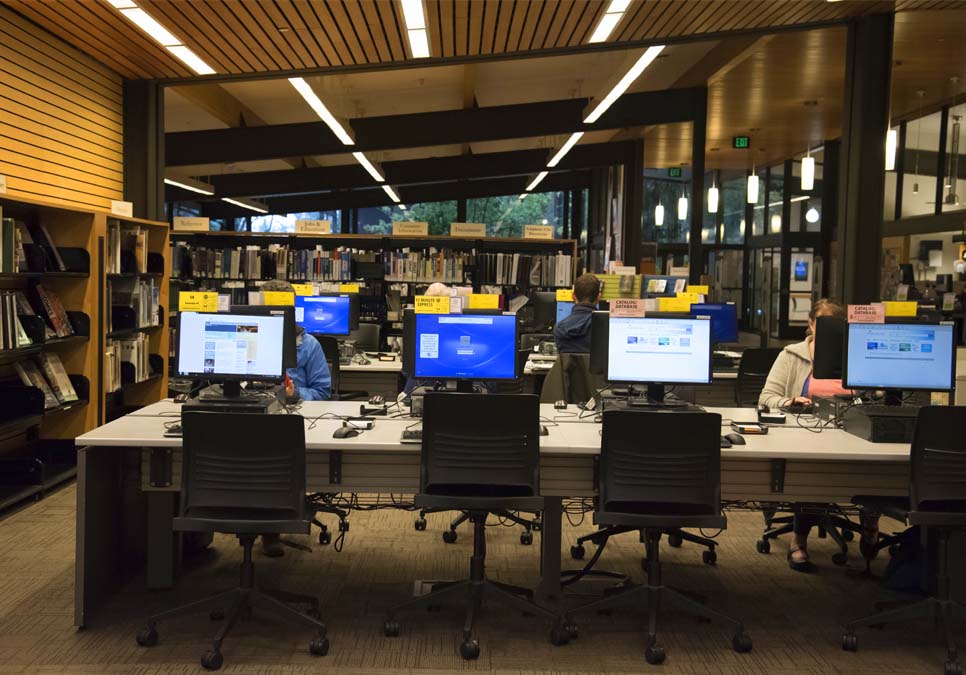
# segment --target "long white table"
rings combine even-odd
[[[365,364],[354,363],[347,365],[340,365],[340,390],[345,391],[364,391],[371,395],[380,394],[388,400],[393,399],[402,386],[400,380],[402,372],[402,362],[400,358],[390,361],[381,361],[376,357],[367,357],[370,362]]]
[[[178,420],[181,405],[163,400],[78,437],[77,564],[75,622],[84,626],[90,615],[116,589],[119,571],[133,560],[146,563],[148,587],[166,587],[172,585],[180,554],[171,527],[178,492],[181,438],[164,438],[165,423]],[[745,436],[747,443],[722,450],[722,496],[725,501],[781,503],[794,502],[846,503],[857,493],[903,495],[907,492],[909,446],[897,444],[873,444],[834,428],[817,433],[798,427],[792,419],[787,425],[772,427],[766,436]],[[360,402],[304,402],[298,412],[306,419],[307,487],[311,492],[415,494],[419,488],[419,445],[400,443],[402,429],[419,421],[410,417],[377,417],[373,428],[352,439],[335,439],[332,434],[342,423],[336,419],[317,419],[321,414],[358,415]],[[540,439],[541,494],[546,498],[542,535],[543,580],[536,597],[549,607],[559,606],[561,595],[559,584],[562,498],[594,496],[596,457],[600,452],[601,425],[573,405],[561,412],[546,404],[541,407],[541,422],[549,432]],[[730,432],[729,421],[755,421],[755,409],[707,409],[723,416],[722,434]],[[147,524],[147,535],[129,529],[130,512],[125,511],[125,503],[141,504]],[[127,542],[145,539],[144,551]]]

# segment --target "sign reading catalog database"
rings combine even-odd
[[[295,223],[295,230],[296,234],[305,234],[324,235],[331,234],[331,220],[297,219]]]
[[[450,237],[486,238],[486,224],[482,223],[450,223]]]
[[[175,231],[196,232],[206,232],[210,230],[210,222],[208,217],[173,217],[173,228]]]
[[[554,240],[554,228],[550,225],[543,225],[529,224],[524,226],[524,238],[527,239]]]
[[[428,222],[410,221],[399,221],[393,223],[392,235],[396,236],[428,236]]]

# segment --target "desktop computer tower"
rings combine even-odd
[[[275,396],[249,396],[234,397],[207,397],[203,396],[195,399],[191,399],[184,404],[184,411],[192,410],[196,411],[230,413],[269,414],[281,411],[281,404]]]
[[[917,406],[872,406],[854,405],[845,410],[841,419],[843,429],[849,433],[874,443],[911,443],[918,413]]]

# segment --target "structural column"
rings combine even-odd
[[[164,123],[163,106],[164,100],[163,87],[155,80],[125,80],[123,87],[123,151],[124,199],[133,203],[133,215],[138,217],[162,221],[164,214]]]
[[[695,98],[692,120],[692,174],[691,201],[689,211],[689,283],[699,283],[704,267],[702,239],[705,204],[704,182],[707,110],[707,89],[703,88]]]
[[[894,14],[879,14],[853,20],[848,29],[842,139],[840,151],[838,239],[839,251],[837,270],[839,296],[847,303],[865,303],[879,300],[885,174],[885,141],[889,126]]]
[[[629,143],[628,154],[624,163],[624,183],[623,242],[622,258],[624,265],[633,267],[637,269],[640,259],[640,248],[642,236],[644,145],[642,138]]]

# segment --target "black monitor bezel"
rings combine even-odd
[[[334,333],[310,332],[310,334],[340,338],[344,338],[350,335],[353,330],[358,330],[359,326],[360,303],[358,294],[354,293],[328,292],[324,292],[311,296],[295,296],[298,297],[349,297],[349,311],[348,330],[344,333]]]
[[[898,325],[933,326],[949,326],[952,333],[952,344],[950,364],[950,386],[946,388],[924,387],[872,386],[853,386],[849,383],[848,354],[848,342],[851,336],[851,326],[865,326],[870,324],[851,323],[847,324],[843,346],[843,361],[842,384],[843,388],[855,391],[895,390],[913,392],[950,392],[955,389],[956,369],[956,356],[957,346],[955,338],[955,326],[952,321],[932,322],[924,322],[913,319],[909,320],[898,318],[886,319],[886,324]]]
[[[417,330],[416,326],[418,315],[411,310],[408,315],[404,313],[404,349],[403,366],[407,374],[412,377],[421,380],[454,381],[513,381],[520,377],[517,355],[521,330],[519,317],[514,314],[503,312],[481,312],[472,314],[478,316],[483,315],[512,317],[514,326],[513,351],[513,377],[483,377],[463,378],[448,376],[420,375],[416,374],[415,342],[417,338]],[[428,316],[466,316],[462,313],[453,313],[451,314],[433,314]]]
[[[278,377],[272,376],[244,374],[228,374],[197,372],[183,372],[180,367],[181,352],[180,338],[182,321],[179,317],[179,326],[175,336],[175,373],[177,377],[214,382],[264,382],[278,384],[284,381],[287,371],[291,366],[286,365],[285,346],[291,341],[294,347],[294,335],[287,315],[284,311],[270,312],[261,311],[257,312],[246,311],[254,307],[271,307],[276,310],[281,310],[285,308],[276,306],[233,306],[230,311],[210,312],[181,312],[179,316],[186,314],[197,314],[214,317],[237,316],[281,316],[283,320],[283,339],[282,372]],[[294,311],[290,322],[294,323]]]
[[[712,325],[709,317],[692,317],[686,314],[682,316],[662,316],[658,313],[652,313],[642,317],[608,317],[607,354],[607,369],[605,373],[608,382],[615,384],[638,385],[647,385],[680,386],[709,384],[713,382],[712,358],[713,348],[713,334],[711,333]],[[699,381],[692,380],[680,381],[626,380],[627,379],[611,380],[610,375],[609,324],[614,318],[631,318],[642,321],[653,320],[690,321],[707,321],[709,328],[709,336],[707,358],[707,379]]]

